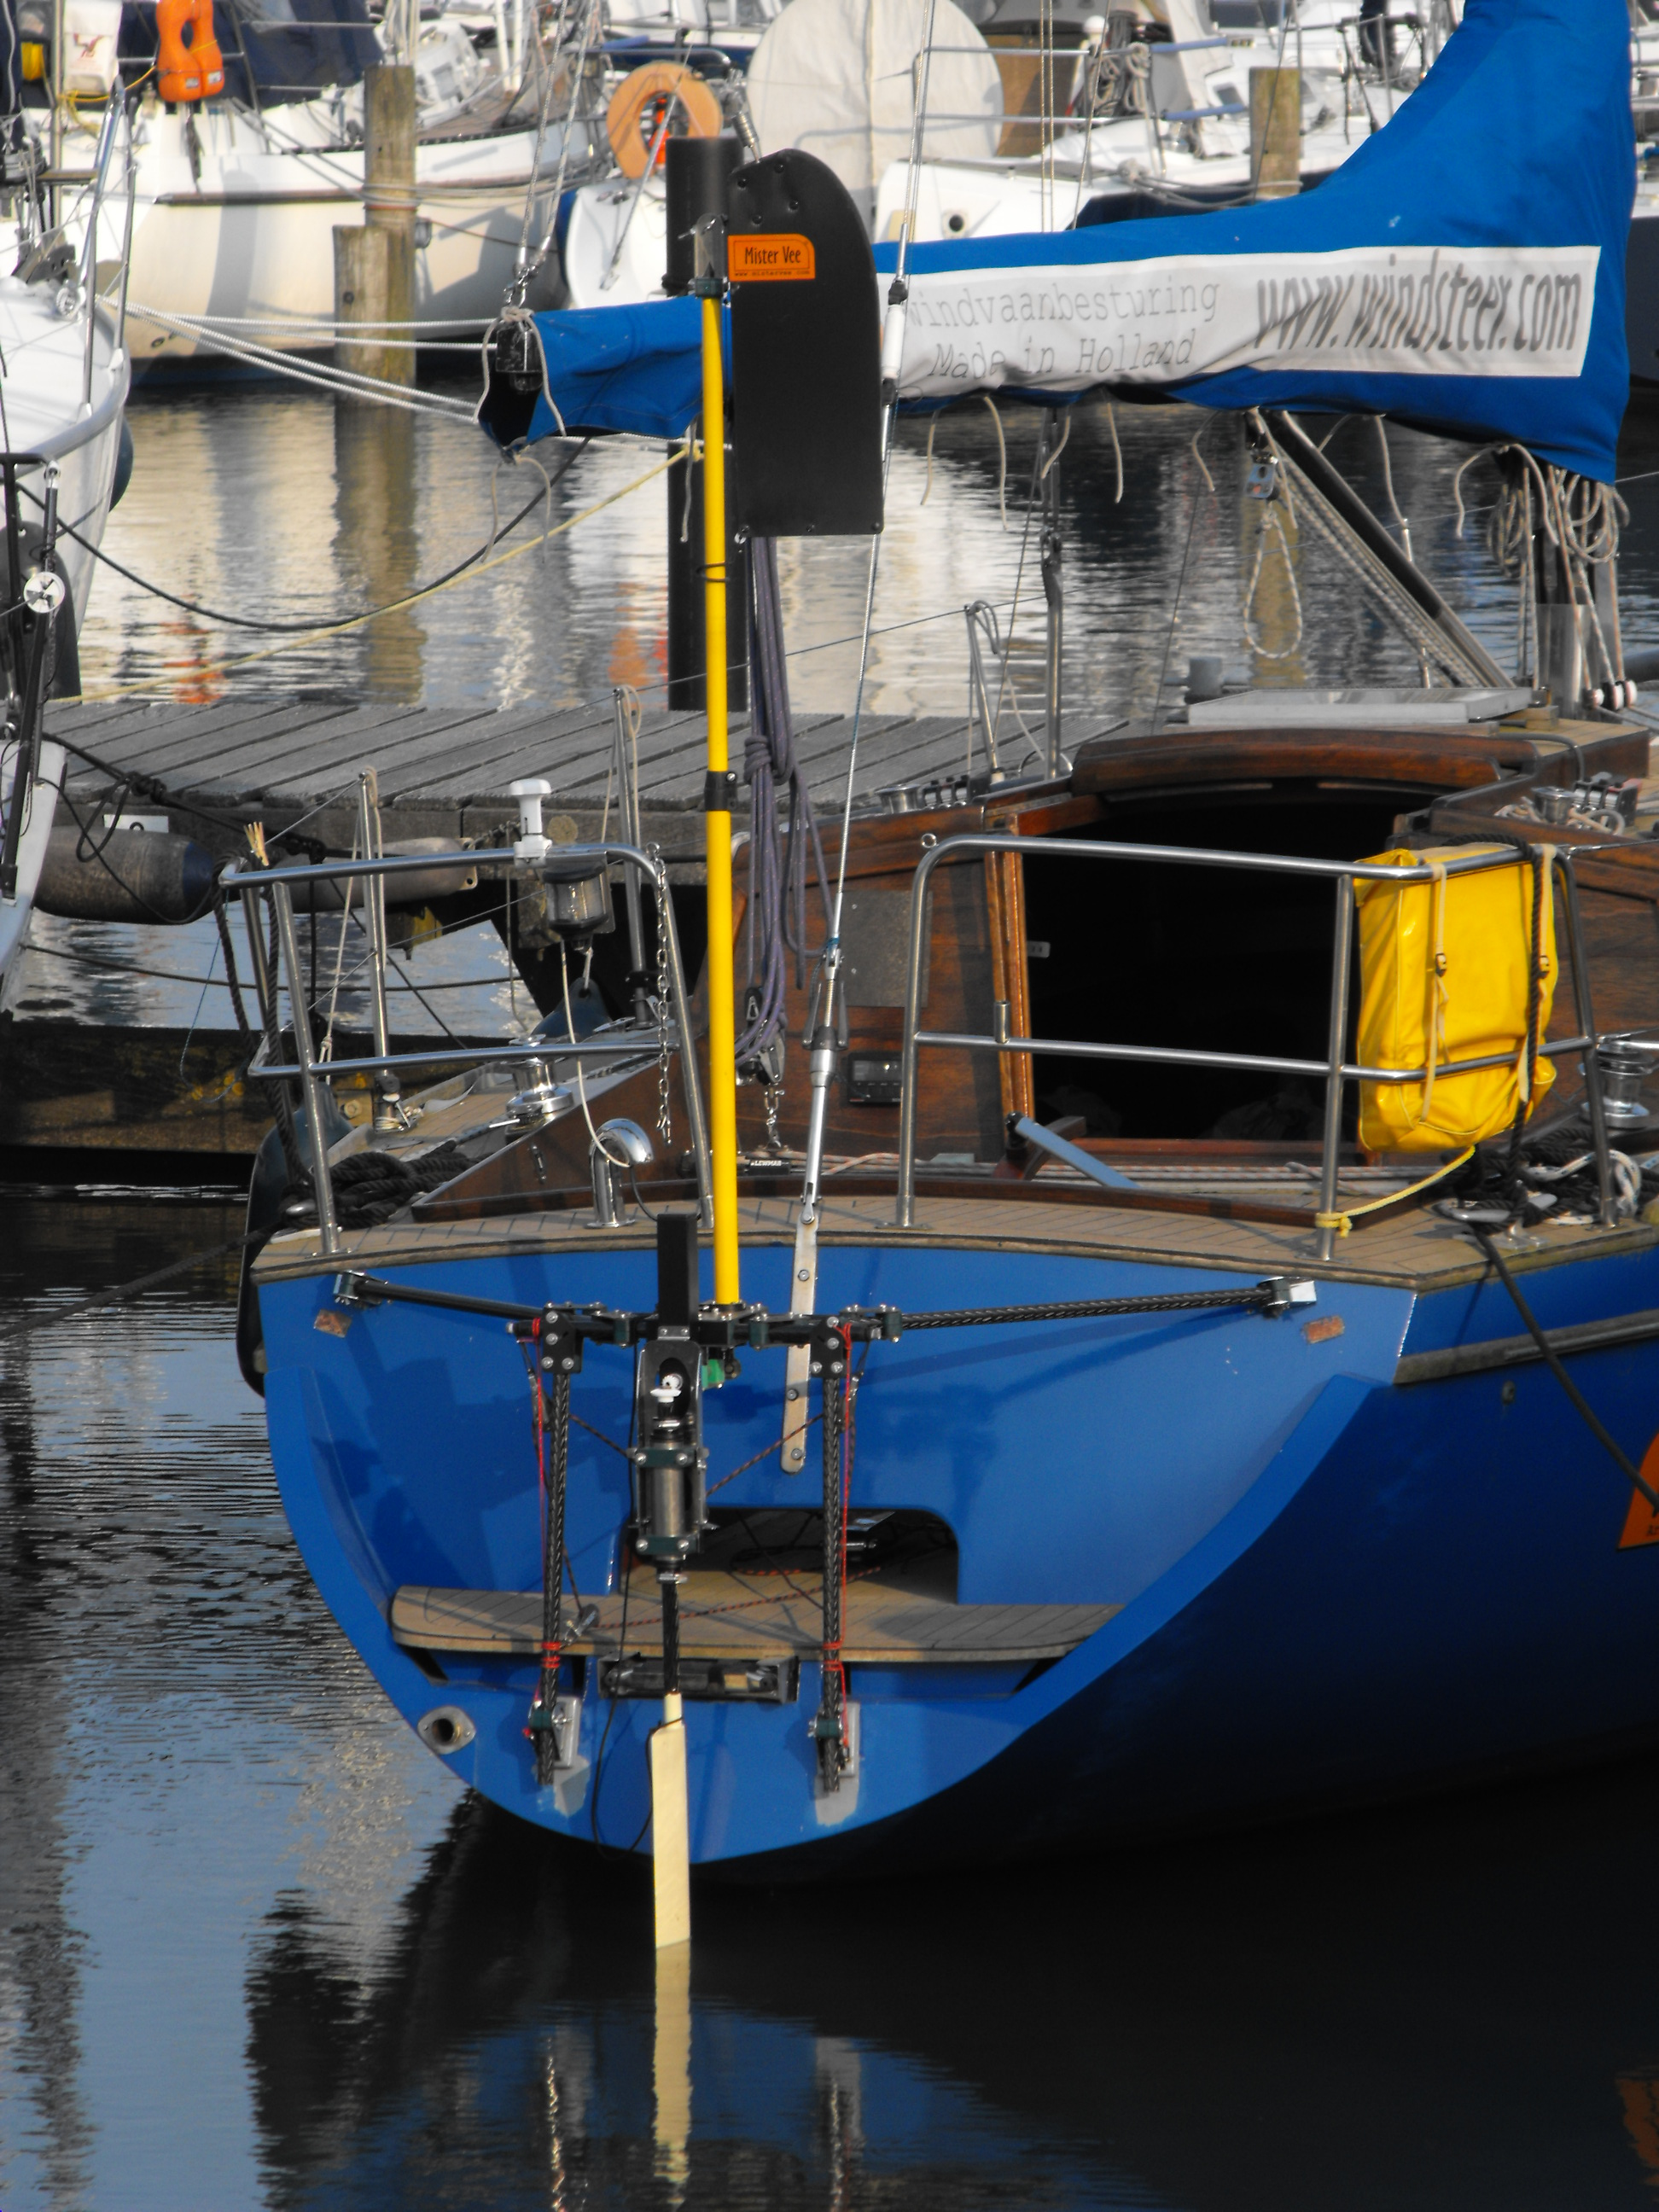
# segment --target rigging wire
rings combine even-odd
[[[1195,493],[1189,504],[1189,521],[1170,621],[1153,705],[1152,733],[1156,735],[1162,719],[1164,694],[1194,534],[1199,503]],[[1215,485],[1200,450],[1200,441],[1208,425],[1207,421],[1195,434],[1190,447],[1211,495],[1214,495]]]

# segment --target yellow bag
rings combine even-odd
[[[1534,875],[1531,864],[1517,854],[1514,866],[1413,884],[1356,883],[1362,970],[1357,1057],[1363,1066],[1427,1069],[1426,1081],[1403,1085],[1360,1084],[1358,1138],[1362,1148],[1379,1152],[1461,1149],[1511,1127],[1527,1078],[1527,1028]],[[1556,976],[1551,868],[1543,874],[1539,1035],[1548,1027]],[[1503,848],[1471,844],[1419,853],[1399,849],[1371,857],[1379,865],[1435,865]],[[1508,1064],[1447,1078],[1436,1073],[1447,1063],[1501,1053]],[[1540,1055],[1530,1115],[1554,1083],[1554,1065]]]

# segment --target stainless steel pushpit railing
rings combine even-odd
[[[293,1066],[263,1060],[263,1042],[249,1065],[248,1074],[260,1079],[296,1079],[301,1083],[313,1160],[319,1240],[325,1254],[338,1249],[339,1234],[333,1198],[322,1096],[329,1069],[317,1060],[312,1040],[290,887],[297,884],[337,883],[343,886],[355,880],[413,874],[514,866],[513,849],[474,848],[447,854],[419,854],[260,868],[227,868],[219,879],[227,894],[270,896],[276,916],[280,967],[285,970],[297,1060]],[[665,928],[669,990],[673,1018],[662,1032],[669,1048],[679,1051],[683,1091],[690,1127],[705,1226],[712,1218],[712,1188],[707,1125],[700,1088],[679,941],[661,859],[630,844],[604,842],[554,848],[560,866],[589,858],[597,868],[614,864],[644,871],[656,889],[659,925]],[[398,1071],[441,1065],[487,1065],[552,1059],[599,1061],[638,1056],[645,1032],[564,1042],[536,1037],[503,1046],[462,1046],[449,1041],[429,1050],[352,1057],[352,1072]],[[276,1017],[280,979],[264,973],[264,951],[256,929],[250,932],[262,1010]]]
[[[917,1056],[921,1047],[998,1053],[1050,1054],[1066,1057],[1304,1075],[1322,1079],[1325,1085],[1320,1214],[1335,1214],[1344,1084],[1355,1080],[1397,1085],[1426,1081],[1428,1069],[1395,1070],[1348,1064],[1345,1060],[1356,881],[1411,884],[1433,881],[1436,866],[1322,860],[1206,849],[977,832],[950,837],[923,853],[910,894],[908,959],[903,1023],[896,1225],[914,1226]],[[1140,866],[1158,864],[1322,878],[1334,885],[1334,931],[1328,1003],[1328,1054],[1324,1061],[1181,1048],[1015,1036],[1007,1033],[1006,1002],[999,1002],[992,1035],[926,1030],[918,1026],[929,878],[937,866],[955,857],[995,852]],[[1579,1036],[1548,1042],[1551,1054],[1581,1050],[1601,1192],[1600,1220],[1607,1226],[1614,1219],[1614,1194],[1576,878],[1569,848],[1543,846],[1563,878]],[[1522,865],[1526,856],[1514,846],[1441,863],[1449,877]],[[1440,1065],[1438,1079],[1512,1062],[1510,1051]],[[1336,1231],[1320,1228],[1318,1257],[1330,1260]]]

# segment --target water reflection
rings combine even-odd
[[[391,409],[339,400],[334,406],[335,556],[343,589],[342,615],[360,606],[392,606],[418,586],[422,549],[411,489],[415,483],[416,416]],[[414,609],[402,609],[366,625],[356,636],[360,659],[355,690],[365,697],[415,702],[421,697],[426,635]]]
[[[700,1887],[690,1991],[678,2009],[655,1991],[644,1870],[564,1844],[468,1798],[390,1714],[317,1599],[286,1531],[256,1403],[233,1370],[229,1253],[128,1307],[70,1315],[77,1297],[234,1237],[235,1211],[211,1206],[98,1206],[0,1201],[0,2201],[8,2209],[413,2207],[779,2208],[1182,2207],[1184,2212],[1485,2212],[1650,2204],[1659,2172],[1659,1939],[1643,1900],[1659,1811],[1656,1761],[1348,1821],[943,1881],[763,1893]]]
[[[1367,1822],[970,1881],[763,1896],[700,1891],[691,1990],[686,2203],[740,2208],[799,2205],[1308,2207],[1637,2205],[1651,2200],[1659,2021],[1653,1940],[1632,1928],[1627,1881],[1659,1814],[1659,1779],[1651,1768]],[[665,2203],[679,2197],[653,2025],[645,1884],[468,1800],[402,1905],[382,1973],[365,1986],[297,1900],[285,1900],[261,1932],[248,1982],[251,2046],[265,2153],[283,2205]]]
[[[339,621],[441,575],[542,489],[532,462],[502,466],[471,425],[255,387],[137,395],[131,413],[137,465],[106,544],[115,558],[186,599],[266,621]],[[660,448],[603,440],[586,451],[507,544],[517,556],[379,623],[298,647],[180,613],[104,569],[82,656],[88,685],[135,684],[181,699],[303,690],[433,704],[607,702],[611,684],[628,682],[660,705],[664,689],[665,489],[659,473],[562,536],[538,538],[654,470]],[[1180,676],[1191,653],[1218,653],[1267,682],[1417,682],[1418,663],[1316,538],[1261,543],[1264,511],[1243,493],[1249,459],[1242,421],[1185,407],[1079,405],[1060,465],[1066,548],[1067,711],[1091,726],[1155,705],[1162,669]],[[877,712],[962,711],[967,692],[962,607],[982,597],[1035,639],[1042,617],[1035,538],[1024,528],[1038,435],[1036,411],[1009,403],[999,429],[988,406],[969,405],[926,425],[902,425],[890,488],[869,697]],[[1476,449],[1389,428],[1393,489],[1419,559],[1504,665],[1513,658],[1515,599],[1483,542],[1496,479],[1480,462],[1462,481],[1468,515],[1460,538],[1454,477]],[[851,703],[868,557],[863,541],[791,542],[781,562],[793,685],[802,709],[844,712]],[[1637,645],[1659,637],[1653,586],[1659,481],[1634,483],[1625,633]],[[1393,514],[1375,423],[1354,420],[1334,428],[1328,451],[1376,513]],[[1621,471],[1638,475],[1659,456],[1652,423],[1627,424]],[[1022,705],[1035,724],[1041,680],[1032,675]],[[191,486],[189,530],[181,531],[180,484]]]

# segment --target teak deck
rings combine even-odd
[[[1343,1238],[1331,1263],[1314,1263],[1312,1235],[1304,1228],[1200,1216],[1133,1212],[1101,1201],[1064,1205],[1014,1196],[988,1181],[981,1196],[918,1196],[914,1230],[893,1227],[893,1195],[826,1191],[822,1212],[822,1243],[1010,1251],[1210,1269],[1237,1269],[1429,1290],[1477,1280],[1490,1271],[1468,1233],[1421,1207]],[[399,1223],[343,1235],[337,1253],[325,1257],[311,1230],[273,1239],[255,1264],[258,1280],[271,1281],[324,1273],[541,1253],[552,1256],[606,1249],[654,1248],[654,1230],[645,1220],[617,1231],[596,1230],[591,1213],[550,1212],[416,1225]],[[1659,1228],[1637,1221],[1610,1230],[1566,1225],[1540,1229],[1510,1261],[1516,1272],[1568,1257],[1586,1259],[1634,1251],[1659,1241]],[[790,1199],[743,1197],[739,1231],[745,1245],[793,1245],[796,1206]]]

